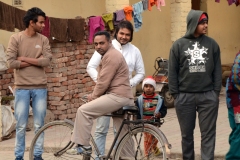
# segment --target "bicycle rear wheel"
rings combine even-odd
[[[74,143],[70,142],[71,134],[73,129],[73,125],[63,121],[54,121],[45,125],[38,131],[33,139],[30,147],[29,156],[29,160],[33,160],[34,158],[34,147],[37,142],[41,137],[42,134],[44,134],[44,144],[42,153],[42,157],[44,160],[61,159],[67,159],[65,160],[72,159],[79,159],[82,157],[78,155],[69,155],[65,153],[66,149],[73,147]]]
[[[162,140],[159,134],[150,128],[142,127],[138,127],[133,129],[131,133],[128,133],[122,138],[117,147],[114,157],[115,160],[167,160],[166,155],[166,150]],[[129,147],[129,142],[134,145],[130,146]]]

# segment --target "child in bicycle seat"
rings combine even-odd
[[[153,78],[152,76],[149,76],[143,80],[142,87],[143,91],[142,95],[139,96],[136,103],[139,109],[139,112],[138,119],[151,119],[154,117],[156,117],[158,119],[165,117],[165,116],[167,112],[167,107],[164,105],[163,100],[163,96],[162,98],[159,94],[155,93],[156,86],[156,82]],[[160,153],[160,151],[158,147],[157,146],[158,141],[156,139],[154,143],[154,137],[151,135],[147,133],[144,133],[144,149],[145,155],[147,155],[153,151],[155,155],[159,155]]]

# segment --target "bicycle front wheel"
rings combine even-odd
[[[150,128],[143,127],[139,127],[132,130],[131,133],[128,133],[122,138],[117,147],[114,157],[115,160],[155,160],[167,160],[166,155],[166,150],[160,135]]]
[[[69,155],[65,153],[66,149],[70,148],[75,144],[70,141],[71,135],[73,129],[73,125],[63,121],[53,121],[43,126],[36,134],[31,144],[29,154],[29,160],[33,160],[34,158],[34,146],[35,148],[35,154],[41,154],[43,159],[45,160],[60,159],[67,159],[65,160],[72,159],[80,159],[79,154],[78,156],[74,155]],[[38,143],[43,140],[43,146],[35,145]]]

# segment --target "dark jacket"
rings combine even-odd
[[[169,61],[169,87],[170,91],[174,96],[180,92],[196,93],[200,92],[204,92],[214,90],[218,95],[221,89],[221,80],[222,82],[221,74],[221,70],[220,49],[216,41],[206,35],[202,35],[198,37],[194,37],[194,33],[198,25],[198,21],[200,17],[204,12],[200,11],[191,10],[188,15],[187,20],[187,31],[185,35],[181,38],[175,41],[170,50]],[[205,13],[207,17],[209,16]]]

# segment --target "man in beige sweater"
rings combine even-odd
[[[129,74],[128,67],[124,58],[121,53],[112,46],[109,33],[105,31],[99,31],[94,36],[94,43],[96,51],[102,55],[102,58],[99,67],[99,72],[96,85],[92,94],[87,97],[90,102],[79,107],[76,116],[74,128],[71,140],[78,146],[74,149],[70,150],[66,153],[73,154],[91,154],[92,149],[89,143],[93,120],[99,117],[104,115],[115,111],[121,108],[126,105],[134,106],[134,103],[132,93],[129,80]],[[113,117],[113,122],[117,130],[118,130],[124,117]],[[121,138],[126,130],[127,132],[127,127],[125,126],[122,131],[119,138]],[[122,153],[126,155],[131,154],[128,149],[128,153]],[[132,146],[130,141],[128,147]]]
[[[8,46],[7,51],[7,61],[9,68],[14,68],[14,84],[16,89],[15,92],[15,97],[14,114],[17,121],[16,128],[16,133],[15,152],[16,160],[23,160],[25,148],[25,132],[28,120],[29,109],[30,99],[32,99],[32,105],[34,117],[34,122],[35,134],[44,124],[44,118],[46,114],[47,102],[47,78],[45,73],[44,68],[49,65],[52,56],[48,39],[44,36],[38,33],[44,28],[45,14],[41,9],[35,7],[28,10],[23,20],[26,27],[27,28],[23,31],[15,34],[11,36]],[[35,146],[34,155],[34,160],[42,160],[43,140],[43,134],[37,142]]]

